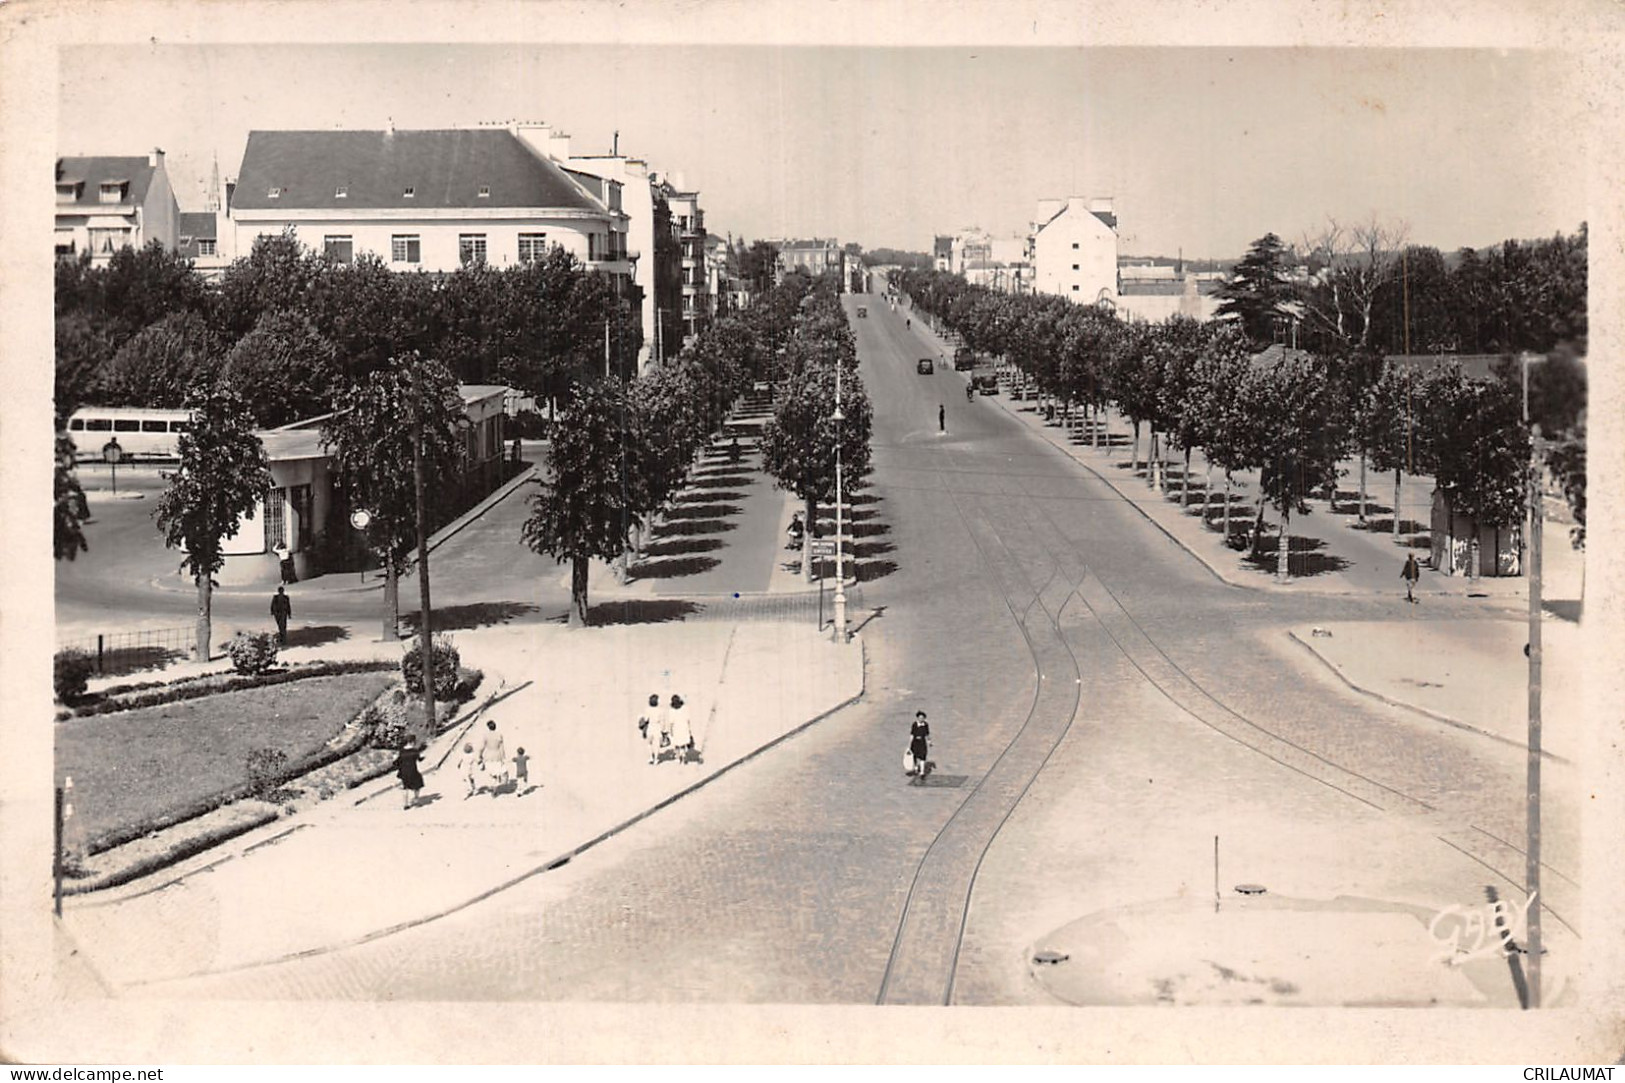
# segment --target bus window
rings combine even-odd
[[[148,433],[162,433],[167,431],[167,422],[161,419],[158,420],[146,419],[141,422],[141,431]]]
[[[85,428],[89,431],[110,431],[112,427],[111,420],[106,418],[90,418],[85,421]]]
[[[120,419],[115,419],[113,427],[115,432],[135,432],[140,430],[139,419],[129,418],[122,418]]]
[[[189,431],[190,425],[189,421],[183,420],[178,420],[169,422],[169,431],[174,432],[185,432]]]
[[[83,431],[85,428],[85,421],[81,418],[75,418],[70,420],[69,427],[70,431]]]

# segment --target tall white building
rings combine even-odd
[[[1039,200],[1033,224],[1030,257],[1035,291],[1067,297],[1077,303],[1090,304],[1105,301],[1115,305],[1118,298],[1116,217],[1110,199],[1075,197]]]

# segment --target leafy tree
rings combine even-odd
[[[323,260],[302,246],[293,230],[289,229],[277,236],[256,237],[248,256],[235,259],[223,272],[217,286],[216,326],[227,339],[233,341],[250,331],[265,312],[303,311],[323,271]]]
[[[383,635],[387,641],[399,636],[399,575],[406,567],[418,533],[418,508],[414,466],[420,420],[422,440],[420,459],[428,498],[426,531],[446,504],[464,465],[464,444],[456,430],[464,411],[454,375],[442,363],[407,352],[336,396],[337,413],[322,426],[323,441],[330,449],[337,479],[351,508],[368,511],[367,542],[380,555],[386,575]],[[420,630],[429,627],[426,611],[419,618]]]
[[[1245,257],[1237,264],[1218,292],[1220,299],[1217,311],[1219,318],[1238,318],[1247,334],[1258,346],[1268,345],[1272,341],[1276,321],[1286,303],[1292,300],[1292,289],[1287,279],[1288,252],[1280,238],[1274,233],[1268,233],[1253,243]]]
[[[1224,472],[1225,481],[1222,532],[1227,543],[1230,536],[1230,499],[1234,471],[1247,466],[1247,421],[1238,408],[1242,386],[1250,371],[1250,344],[1239,327],[1230,324],[1214,327],[1203,351],[1194,364],[1184,390],[1182,416],[1189,419],[1190,427],[1186,437],[1203,451],[1208,467],[1203,502],[1205,523],[1212,487],[1212,468],[1218,465]]]
[[[329,412],[339,378],[337,356],[332,344],[304,317],[296,312],[268,312],[262,315],[253,329],[228,351],[222,371],[226,380],[242,391],[259,427],[276,427]]]
[[[1586,537],[1586,422],[1582,419],[1575,426],[1548,447],[1545,463],[1560,484],[1577,524],[1571,531],[1571,541],[1575,549],[1584,549]]]
[[[1242,387],[1242,405],[1254,422],[1258,434],[1261,496],[1280,512],[1280,541],[1277,556],[1277,577],[1283,580],[1289,576],[1290,520],[1292,513],[1306,514],[1310,510],[1304,498],[1335,472],[1337,454],[1323,436],[1335,404],[1324,361],[1311,355],[1286,355],[1276,364],[1255,366]]]
[[[210,658],[212,588],[214,576],[224,564],[223,541],[235,536],[271,487],[271,475],[264,447],[252,431],[253,419],[241,397],[224,382],[209,381],[189,390],[183,405],[192,412],[191,428],[179,437],[179,467],[163,476],[169,483],[153,513],[168,548],[181,548],[187,555],[181,566],[192,574],[198,588],[197,656],[201,661]]]
[[[1191,448],[1199,441],[1201,418],[1187,410],[1196,364],[1204,352],[1211,333],[1208,324],[1177,315],[1152,328],[1149,363],[1157,365],[1160,371],[1156,392],[1155,423],[1184,454],[1184,469],[1181,487],[1181,504],[1188,503]],[[1158,473],[1162,476],[1166,471],[1158,454]],[[1159,489],[1166,486],[1166,477],[1159,476]]]
[[[1161,376],[1160,369],[1148,360],[1152,330],[1145,324],[1127,324],[1114,343],[1115,348],[1112,360],[1111,383],[1117,407],[1133,425],[1133,448],[1131,454],[1131,468],[1137,469],[1141,427],[1144,422],[1154,419],[1158,405],[1158,392]]]
[[[1299,309],[1324,350],[1365,349],[1372,335],[1374,312],[1380,295],[1394,278],[1404,229],[1385,226],[1374,220],[1349,228],[1330,218],[1324,231],[1306,245],[1323,266],[1317,274],[1296,290]]]
[[[60,423],[82,405],[98,397],[103,374],[115,352],[113,336],[104,325],[85,312],[71,312],[57,317],[55,324],[55,411]]]
[[[629,475],[636,460],[630,455],[606,454],[604,450],[621,446],[624,428],[631,410],[624,384],[614,377],[576,388],[553,430],[547,480],[532,500],[532,511],[522,528],[522,538],[531,551],[571,563],[571,591],[570,626],[579,627],[587,623],[589,562],[593,559],[614,561],[626,550],[632,518],[637,514],[634,479]]]
[[[1421,391],[1410,369],[1389,367],[1365,390],[1354,411],[1356,438],[1370,466],[1378,472],[1394,470],[1394,513],[1392,532],[1396,543],[1401,532],[1401,507],[1403,474],[1407,471],[1415,472],[1423,448],[1419,435],[1422,405]]]
[[[840,406],[844,419],[840,424],[832,420],[836,405],[835,366],[821,364],[795,367],[776,406],[775,413],[764,428],[761,443],[764,468],[776,478],[778,486],[801,497],[810,538],[818,504],[834,499],[837,450],[838,446],[845,478],[861,478],[869,469],[872,410],[854,363],[842,363]],[[811,576],[811,544],[803,547],[803,576]]]
[[[99,273],[98,306],[109,325],[115,340],[121,343],[139,331],[162,320],[186,313],[204,316],[207,311],[207,293],[202,279],[194,272],[191,262],[164,248],[160,241],[154,240],[141,249],[123,248],[116,251]]]
[[[58,429],[55,435],[54,492],[53,521],[53,546],[55,559],[75,559],[78,553],[89,549],[81,524],[89,515],[84,494],[75,474],[75,446],[65,431]]]
[[[109,404],[170,408],[179,407],[193,386],[213,381],[221,349],[220,341],[209,328],[202,317],[191,311],[180,311],[165,317],[135,334],[116,353],[103,376],[101,397]]]
[[[768,241],[758,240],[742,251],[739,257],[740,276],[754,295],[765,294],[774,284],[778,258],[777,248]]]
[[[1468,380],[1454,363],[1431,373],[1425,383],[1426,414],[1425,445],[1437,486],[1453,511],[1488,527],[1519,523],[1526,507],[1526,483],[1530,452],[1529,435],[1521,420],[1521,402],[1517,388],[1505,380]]]

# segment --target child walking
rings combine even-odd
[[[403,786],[403,809],[410,809],[416,805],[424,783],[419,766],[423,753],[417,746],[415,739],[408,736],[398,753],[396,763],[396,773]]]

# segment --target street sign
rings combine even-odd
[[[811,544],[811,553],[814,555],[833,555],[835,552],[835,543],[830,540],[814,540]]]
[[[353,527],[358,530],[365,530],[370,525],[371,519],[371,513],[364,509],[357,509],[350,515],[350,522]]]

